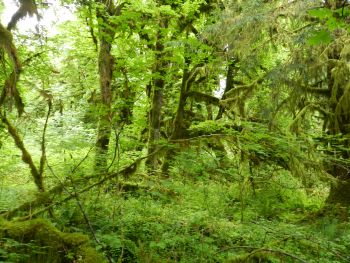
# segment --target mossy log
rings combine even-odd
[[[85,262],[92,263],[105,261],[102,255],[98,254],[94,248],[89,245],[90,241],[88,236],[78,233],[65,233],[60,231],[49,222],[42,219],[37,219],[20,222],[13,222],[4,220],[0,220],[0,235],[4,249],[0,253],[0,261],[7,262],[12,254],[16,254],[17,256],[16,262],[49,262],[53,263],[78,262]],[[15,245],[6,245],[10,241],[16,241]]]

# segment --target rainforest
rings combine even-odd
[[[290,262],[330,263],[350,262],[350,0],[84,0],[1,0],[0,5],[0,262],[48,263],[195,262],[259,263]]]

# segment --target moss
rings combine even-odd
[[[88,236],[78,233],[64,233],[55,228],[50,222],[42,219],[38,219],[21,222],[12,222],[1,219],[0,222],[0,238],[3,240],[13,240],[17,242],[15,246],[9,246],[7,254],[16,253],[23,256],[19,262],[70,262],[78,260],[78,262],[103,262],[103,258],[89,244],[89,240]],[[7,259],[7,255],[0,255],[1,259]]]
[[[79,246],[83,244],[85,244],[89,242],[89,238],[85,235],[80,233],[62,233],[62,237],[65,243],[74,246]]]
[[[78,252],[76,253],[81,256],[81,262],[88,263],[105,262],[105,260],[101,255],[96,252],[96,250],[91,247],[86,246],[82,246]]]

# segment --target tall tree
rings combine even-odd
[[[116,33],[116,29],[112,19],[112,18],[121,14],[122,5],[116,6],[113,1],[107,1],[101,0],[100,3],[96,8],[96,15],[98,23],[98,35],[99,45],[98,64],[100,80],[100,91],[101,113],[99,120],[98,131],[96,146],[96,158],[95,165],[97,170],[103,170],[107,168],[108,150],[111,133],[111,122],[113,117],[113,113],[111,108],[113,97],[112,89],[113,75],[116,62],[112,52],[113,41]]]

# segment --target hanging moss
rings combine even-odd
[[[8,261],[12,255],[17,255],[16,262],[49,262],[54,263],[77,262],[104,262],[103,257],[96,252],[89,244],[89,240],[88,236],[78,233],[64,233],[55,228],[51,223],[45,220],[41,219],[30,220],[22,222],[11,222],[2,219],[0,222],[0,234],[2,246],[4,248],[0,253],[0,261]],[[12,245],[7,244],[11,240]],[[14,240],[16,245],[13,245]]]

